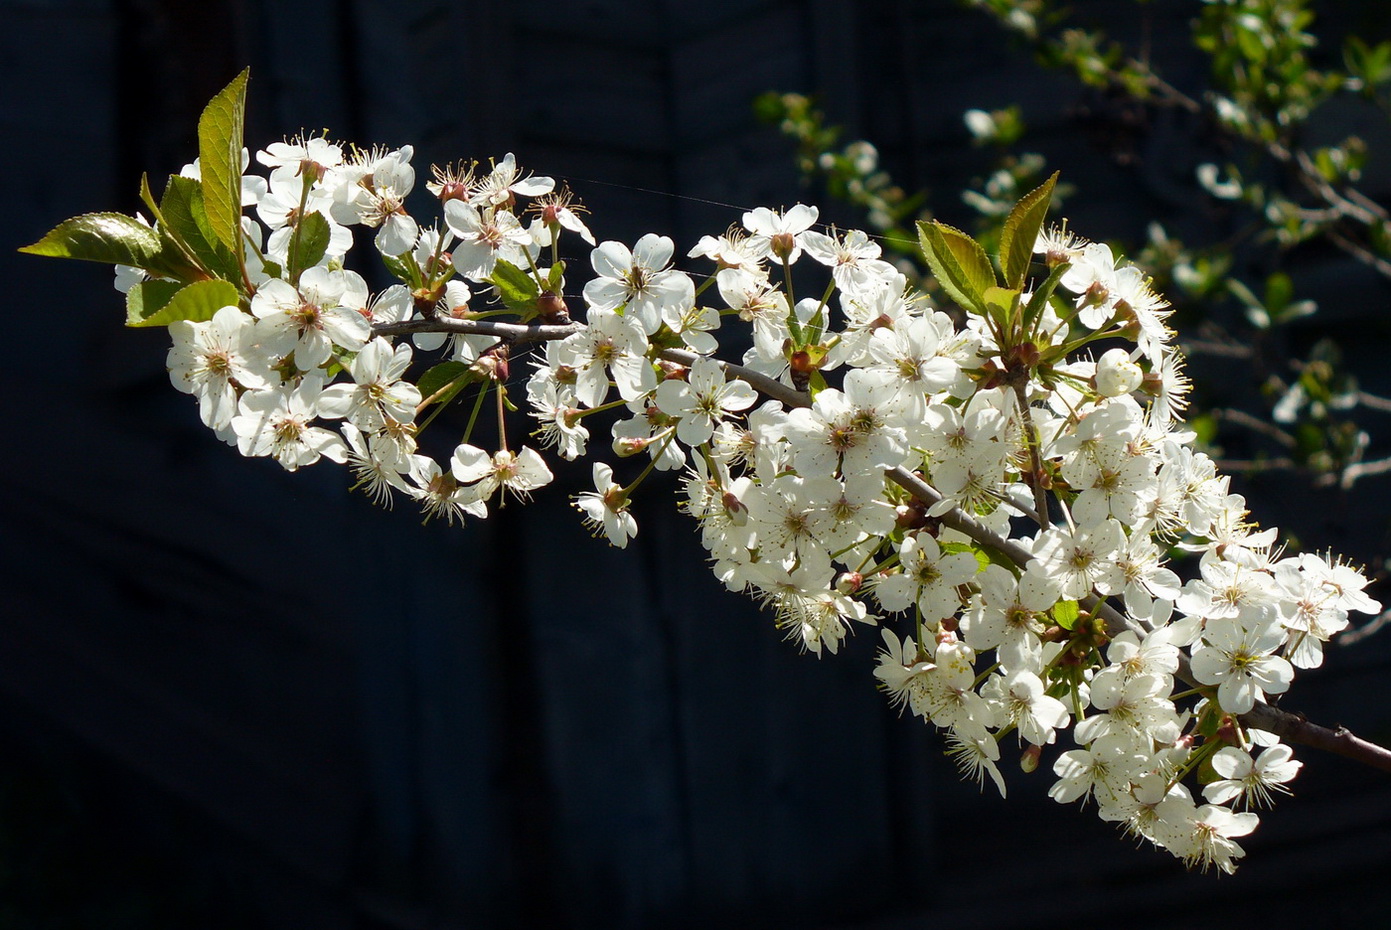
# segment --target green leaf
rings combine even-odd
[[[126,296],[127,315],[126,326],[155,325],[144,321],[152,317],[165,307],[170,301],[183,287],[182,283],[171,281],[154,280],[137,283],[130,288]]]
[[[299,226],[292,236],[288,253],[287,262],[292,282],[297,282],[302,271],[318,264],[325,254],[330,241],[331,232],[329,224],[325,217],[317,212],[311,212],[301,218]]]
[[[115,213],[93,213],[72,218],[60,224],[38,241],[18,250],[30,254],[129,265],[152,271],[162,271],[162,244],[159,236],[154,230],[131,217]]]
[[[399,256],[381,256],[381,260],[390,274],[398,280],[413,288],[423,286],[411,252],[406,252]]]
[[[1059,625],[1065,629],[1070,631],[1074,629],[1080,617],[1078,603],[1073,600],[1064,600],[1057,603],[1052,609],[1052,615]]]
[[[920,221],[918,225],[920,245],[933,274],[951,298],[964,308],[982,315],[985,311],[984,290],[997,284],[993,267],[984,249],[970,236],[958,229],[934,220],[930,222]]]
[[[211,319],[216,312],[226,306],[238,306],[239,296],[236,287],[229,282],[215,279],[192,283],[179,289],[166,300],[164,289],[146,292],[149,285],[168,282],[146,282],[131,288],[132,295],[140,288],[140,296],[133,299],[128,293],[126,325],[135,327],[164,326],[179,320],[201,322]],[[163,305],[156,305],[159,299],[165,299]]]
[[[1020,199],[1012,209],[1003,227],[1000,246],[1000,263],[1006,286],[1017,290],[1023,288],[1037,237],[1047,214],[1053,190],[1059,175],[1055,171],[1044,183]]]
[[[205,208],[211,229],[218,240],[237,256],[241,251],[241,162],[246,90],[249,69],[245,69],[210,102],[200,117],[198,130],[200,167]]]
[[[557,261],[549,270],[546,279],[546,289],[554,293],[559,293],[563,288],[563,276],[565,271],[566,265],[564,261]]]
[[[464,363],[456,361],[447,361],[432,367],[422,374],[417,383],[422,398],[429,398],[468,371],[470,367]]]
[[[1010,332],[1014,330],[1010,324],[1014,318],[1020,295],[1018,291],[991,285],[984,291],[983,297],[987,312],[996,322],[1002,331]]]
[[[240,277],[240,270],[236,259],[211,230],[203,203],[202,185],[195,179],[175,175],[170,177],[159,206],[162,217],[162,225],[178,237],[209,272],[221,278],[236,282]]]
[[[1071,267],[1070,263],[1062,262],[1053,268],[1049,276],[1042,285],[1035,290],[1025,310],[1023,327],[1025,332],[1030,332],[1046,307],[1050,299],[1053,295],[1062,277]]]
[[[970,553],[976,560],[978,564],[977,572],[984,570],[993,560],[990,554],[982,548],[969,543],[947,541],[939,544],[941,552],[945,554],[963,553]]]
[[[524,313],[536,311],[539,288],[532,276],[515,265],[503,259],[499,259],[489,280],[497,289],[502,302],[510,309]]]

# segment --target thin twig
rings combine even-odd
[[[1381,412],[1391,412],[1391,399],[1381,397],[1362,391],[1358,391],[1355,395],[1357,403],[1369,409]]]
[[[1368,622],[1357,628],[1339,635],[1337,643],[1341,646],[1353,645],[1372,636],[1391,621],[1391,610],[1386,610]]]
[[[565,325],[532,325],[483,320],[471,320],[437,316],[435,317],[401,322],[373,324],[372,330],[374,335],[387,336],[421,333],[441,333],[455,335],[478,335],[493,336],[515,344],[550,341],[562,339],[584,330],[584,323],[573,323]]]
[[[1260,419],[1238,409],[1230,408],[1215,408],[1210,412],[1215,418],[1240,425],[1269,438],[1286,448],[1292,449],[1297,447],[1298,442],[1294,436],[1266,421]]]

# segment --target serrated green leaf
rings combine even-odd
[[[540,291],[536,282],[531,275],[508,261],[499,259],[489,280],[497,289],[502,302],[510,309],[524,313],[528,311],[535,312]]]
[[[198,131],[200,166],[205,208],[211,229],[218,240],[237,256],[241,251],[241,161],[246,90],[249,69],[245,69],[210,101],[200,117]]]
[[[988,313],[996,322],[1002,331],[1012,331],[1011,323],[1015,315],[1020,295],[1018,291],[992,286],[985,289],[982,296]]]
[[[1000,263],[1006,286],[1018,290],[1023,288],[1039,231],[1046,217],[1054,187],[1059,176],[1057,171],[1041,185],[1027,194],[1016,203],[1005,222],[1001,235],[1000,252]]]
[[[203,205],[202,185],[196,179],[175,175],[169,178],[160,205],[163,226],[176,235],[209,272],[220,278],[236,282],[240,277],[240,270],[235,258],[211,231]]]
[[[131,217],[116,213],[93,213],[72,218],[58,225],[37,242],[18,250],[29,254],[128,265],[154,271],[160,263],[162,244],[158,234],[154,230]]]
[[[179,282],[157,280],[139,282],[130,288],[126,296],[127,317],[126,326],[137,326],[154,325],[145,322],[165,307],[170,301],[184,286]]]
[[[164,282],[146,282],[131,289],[133,293],[137,287],[142,288],[142,295],[137,307],[128,296],[126,325],[135,327],[166,326],[175,321],[186,320],[193,322],[201,322],[211,319],[222,307],[238,305],[239,295],[234,285],[226,281],[212,279],[192,283],[179,289],[161,306],[155,307],[150,299],[154,294],[145,294],[143,289],[149,285]]]
[[[1080,612],[1077,601],[1071,600],[1064,600],[1057,603],[1052,609],[1052,614],[1056,622],[1063,628],[1070,631],[1074,629],[1080,617]]]
[[[930,222],[922,221],[918,222],[919,239],[924,255],[936,278],[950,297],[962,307],[980,314],[985,312],[983,291],[997,283],[993,267],[984,249],[970,236],[958,229],[934,220]]]
[[[417,383],[422,398],[429,398],[469,370],[469,365],[456,361],[447,361],[434,366],[422,374]]]
[[[303,270],[313,267],[324,257],[330,241],[331,231],[329,224],[325,217],[317,212],[311,212],[301,218],[299,225],[292,236],[287,258],[292,283],[297,283]]]

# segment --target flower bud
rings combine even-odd
[[[835,582],[835,587],[838,592],[844,595],[850,595],[855,593],[860,589],[863,584],[863,575],[858,572],[849,571],[840,573]]]
[[[1132,362],[1127,351],[1122,348],[1113,348],[1102,355],[1098,361],[1094,380],[1098,393],[1106,397],[1116,397],[1128,394],[1140,387],[1144,380],[1144,373],[1137,363]]]
[[[669,380],[684,381],[688,380],[689,369],[680,364],[663,359],[657,359],[657,366],[663,380]]]
[[[1042,751],[1042,747],[1030,744],[1022,752],[1020,758],[1020,768],[1025,774],[1030,774],[1037,770],[1041,756]]]
[[[731,525],[741,527],[747,524],[748,518],[748,508],[733,491],[726,491],[722,494],[721,503],[728,516]]]
[[[625,458],[633,456],[645,451],[650,444],[650,439],[631,437],[615,438],[612,448],[619,457]]]
[[[565,325],[571,322],[566,301],[562,295],[548,291],[542,293],[537,300],[537,308],[539,317],[542,323],[554,325]]]
[[[791,233],[781,232],[771,237],[771,250],[774,256],[781,260],[786,260],[796,249],[795,237]]]

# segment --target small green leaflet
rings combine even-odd
[[[921,220],[918,224],[920,246],[935,277],[952,299],[965,309],[983,314],[985,310],[984,295],[986,289],[996,285],[996,276],[988,255],[974,239],[962,231],[937,221],[927,222]]]
[[[417,383],[422,398],[428,399],[469,370],[469,366],[464,363],[456,361],[448,361],[434,366],[422,374]]]
[[[238,306],[239,295],[235,287],[229,282],[213,279],[182,286],[176,282],[148,281],[133,286],[127,296],[127,326],[138,327],[165,326],[180,320],[202,322],[210,319],[224,306]]]
[[[527,310],[535,313],[540,290],[532,276],[515,265],[503,259],[498,259],[493,272],[489,279],[496,288],[501,299],[508,308],[526,314]]]
[[[1000,246],[1000,263],[1007,287],[1018,290],[1023,289],[1037,237],[1047,214],[1053,190],[1059,175],[1056,171],[1046,182],[1020,199],[1011,211],[1002,230]]]
[[[1080,616],[1080,612],[1077,601],[1071,600],[1064,600],[1057,603],[1052,609],[1052,614],[1054,618],[1061,627],[1070,631],[1075,628]]]
[[[330,242],[331,232],[329,224],[323,215],[317,212],[311,212],[302,217],[291,239],[287,260],[292,282],[297,283],[303,270],[315,266],[323,257]]]

